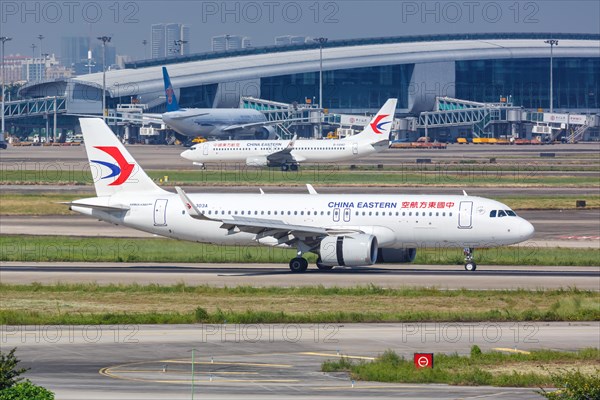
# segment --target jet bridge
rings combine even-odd
[[[487,129],[490,124],[498,122],[516,122],[521,120],[522,109],[506,102],[490,103],[483,103],[447,97],[436,97],[434,111],[423,112],[418,116],[416,127],[425,129],[425,134],[427,137],[429,128],[435,128],[457,126],[473,126],[473,135],[476,137],[489,136]]]

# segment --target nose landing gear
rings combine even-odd
[[[474,260],[474,249],[472,248],[464,247],[463,251],[465,258],[465,270],[470,271],[475,271],[477,267],[477,266]]]

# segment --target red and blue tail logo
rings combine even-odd
[[[118,186],[127,181],[134,169],[134,165],[127,162],[122,154],[117,147],[111,146],[95,146],[95,148],[104,152],[111,156],[117,163],[117,164],[107,162],[98,160],[90,160],[93,162],[106,166],[111,170],[110,174],[100,178],[102,179],[108,179],[114,177],[118,177],[107,186]]]
[[[378,115],[375,119],[370,125],[373,131],[377,134],[382,134],[381,130],[382,130],[384,125],[391,123],[391,121],[383,122],[379,122],[383,119],[389,116],[389,114],[380,114],[382,115]]]
[[[167,102],[170,106],[173,102],[173,95],[174,91],[171,85],[170,85],[165,89],[167,100]]]

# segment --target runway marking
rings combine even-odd
[[[115,373],[149,373],[172,374],[184,374],[191,375],[191,373],[186,371],[182,371],[170,370],[164,371],[160,368],[153,370],[124,370],[116,369],[113,367],[108,367],[108,370]],[[215,371],[211,372],[203,371],[195,371],[195,375],[202,375],[207,373],[214,375],[259,375],[259,372],[243,371]]]
[[[404,388],[411,389],[422,389],[426,385],[400,385],[396,384],[380,385],[358,385],[356,382],[353,388],[350,384],[343,386],[331,386],[317,387],[313,389],[318,390],[334,390],[347,389],[351,390],[356,389],[393,389],[395,390]]]
[[[335,357],[352,359],[356,359],[367,360],[371,361],[376,359],[375,357],[361,356],[354,356],[343,354],[331,353],[309,352],[301,352],[300,355],[311,355],[325,357]]]
[[[515,348],[493,348],[492,350],[500,351],[509,352],[515,353],[528,355],[532,353],[523,350],[519,350]]]
[[[261,367],[278,368],[292,368],[294,365],[284,364],[279,364],[259,363],[237,362],[204,362],[195,361],[193,365],[224,365],[247,366]],[[184,360],[162,360],[157,362],[169,363],[180,364],[191,364],[191,359],[190,361]]]

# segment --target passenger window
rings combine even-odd
[[[505,217],[506,215],[506,213],[502,210],[498,210],[498,217]]]
[[[491,218],[495,218],[496,216],[496,212],[497,212],[496,210],[492,210],[491,212],[490,210],[490,216]]]

